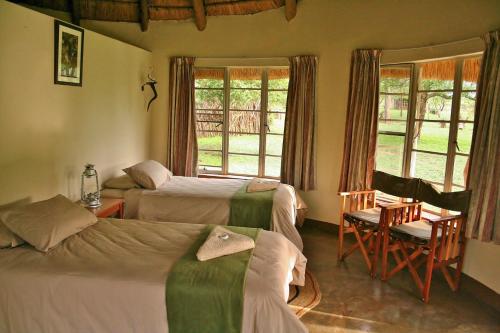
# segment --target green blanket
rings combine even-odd
[[[166,282],[166,298],[169,333],[219,333],[224,332],[229,333],[241,331],[242,324],[244,288],[247,269],[254,249],[201,262],[197,260],[196,253],[214,227],[213,225],[209,225],[202,232],[199,237],[184,256],[176,262]],[[239,227],[226,227],[231,231],[246,235],[256,240],[259,230]]]
[[[229,225],[256,228],[261,228],[267,230],[271,230],[271,224],[273,201],[275,190],[248,193],[246,190],[248,185],[247,181],[235,194],[231,199],[230,208],[230,216]]]

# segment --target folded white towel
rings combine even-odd
[[[268,191],[277,189],[280,183],[276,181],[257,178],[253,178],[250,182],[247,187],[247,191],[248,193],[253,192]]]
[[[235,233],[227,229],[217,225],[211,232],[205,241],[199,249],[197,253],[197,257],[199,261],[204,261],[222,256],[236,253],[250,249],[255,248],[255,243],[253,239],[245,235]]]

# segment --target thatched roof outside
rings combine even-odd
[[[420,74],[422,79],[452,80],[454,79],[455,71],[455,60],[445,60],[441,61],[438,61],[422,64],[420,68]],[[463,80],[470,82],[477,82],[480,70],[481,62],[481,57],[476,57],[472,58],[464,59],[463,71],[462,69]],[[381,77],[404,78],[408,78],[410,75],[408,68],[399,68],[381,68]]]
[[[254,80],[261,79],[262,75],[262,69],[256,68],[230,68],[230,78],[240,80]],[[224,80],[224,69],[208,68],[210,69],[197,69],[195,72],[195,77],[199,79],[217,79]],[[271,68],[269,70],[268,79],[281,79],[289,77],[289,72],[288,68]]]
[[[194,19],[199,30],[203,30],[206,25],[206,16],[239,15],[254,14],[260,12],[285,6],[285,16],[289,21],[296,15],[296,0],[11,0],[11,2],[27,4],[32,6],[70,12],[72,16],[73,23],[78,24],[80,19],[98,20],[118,22],[135,22],[140,23],[143,31],[147,30],[149,20],[179,20]]]

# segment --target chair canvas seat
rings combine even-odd
[[[406,234],[413,237],[424,240],[430,240],[432,231],[432,226],[429,222],[422,220],[416,221],[409,223],[404,223],[396,226],[390,227],[391,231],[395,231],[397,233]],[[438,238],[440,238],[442,230],[439,227],[437,233]]]
[[[378,225],[380,220],[381,210],[382,209],[377,207],[375,208],[371,208],[357,211],[348,213],[345,213],[344,216],[347,221],[352,223],[356,223],[360,221],[371,224]]]

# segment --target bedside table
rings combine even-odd
[[[124,215],[124,199],[106,198],[101,198],[101,206],[97,208],[93,208],[85,207],[87,209],[98,217],[101,218],[105,218],[117,216],[117,218],[123,219]]]

